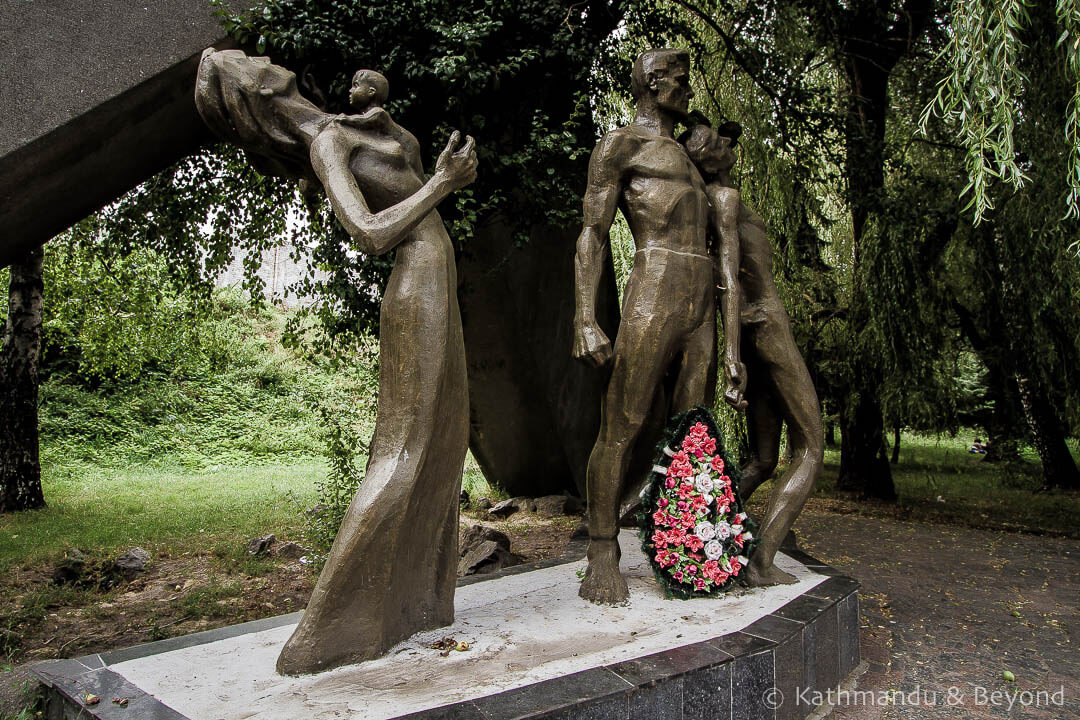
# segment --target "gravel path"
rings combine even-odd
[[[1080,718],[1080,541],[817,511],[809,507],[796,527],[801,548],[862,582],[862,656],[870,668],[859,680],[857,690],[871,692],[842,698],[830,717],[869,720],[940,718],[1021,718],[1062,720]],[[905,693],[888,703],[888,691]],[[1004,681],[1006,670],[1015,676],[1015,682]]]

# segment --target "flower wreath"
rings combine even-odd
[[[643,515],[639,517],[643,547],[662,586],[672,595],[685,598],[716,594],[725,590],[733,583],[747,564],[757,542],[753,535],[756,525],[743,510],[737,491],[738,468],[726,458],[714,419],[708,409],[697,407],[673,419],[658,450],[651,480],[642,492]]]

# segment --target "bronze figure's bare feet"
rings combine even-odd
[[[768,558],[769,564],[763,568],[754,559],[745,569],[741,576],[744,582],[751,587],[763,587],[781,584],[794,584],[799,581],[793,576],[781,570],[771,563],[771,558]]]
[[[629,597],[628,586],[619,569],[620,550],[616,539],[600,540],[593,539],[590,543],[588,553],[588,567],[579,591],[579,596],[595,604],[618,605],[626,603]]]

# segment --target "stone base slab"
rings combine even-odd
[[[273,662],[300,617],[298,613],[75,659],[42,663],[34,670],[46,686],[47,718],[136,718],[143,720],[423,719],[508,720],[520,718],[603,719],[784,720],[809,716],[828,688],[835,688],[859,663],[858,583],[797,550],[790,550],[777,557],[777,565],[798,577],[797,585],[733,591],[721,598],[667,599],[653,577],[635,534],[625,529],[620,538],[631,597],[628,607],[596,607],[576,597],[585,543],[578,539],[564,557],[544,564],[519,566],[494,575],[466,578],[458,586],[455,624],[405,640],[383,658],[302,678],[278,676]],[[447,636],[468,642],[471,649],[443,656],[429,645]],[[85,705],[88,692],[101,698],[97,705]],[[111,702],[113,698],[129,698],[125,708]]]

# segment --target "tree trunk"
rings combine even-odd
[[[41,482],[38,429],[38,389],[42,331],[43,251],[37,247],[11,266],[8,317],[0,351],[0,512],[5,512],[37,508],[45,505]]]
[[[863,395],[852,410],[850,417],[845,414],[841,415],[841,462],[837,485],[840,490],[861,491],[863,497],[892,501],[897,497],[885,451],[880,413],[876,397]]]
[[[848,330],[855,339],[866,330],[871,320],[867,287],[861,276],[862,247],[870,239],[866,234],[870,218],[879,213],[884,184],[884,145],[889,73],[896,60],[876,56],[881,50],[870,37],[859,37],[847,48],[844,69],[849,90],[845,123],[845,169],[848,201],[851,208],[853,225],[852,292]],[[841,412],[841,467],[837,485],[838,489],[859,490],[863,497],[894,500],[896,495],[884,445],[883,425],[877,388],[880,380],[876,362],[867,352],[861,351],[859,342],[853,342],[849,393],[857,398],[854,408],[850,403]]]
[[[1063,426],[1048,394],[1033,379],[1017,375],[1017,384],[1022,405],[1029,424],[1035,447],[1041,459],[1045,481],[1048,486],[1069,489],[1080,489],[1080,472],[1067,447]]]
[[[826,446],[835,448],[836,444],[835,432],[836,424],[833,420],[828,420],[825,424],[825,440]]]
[[[899,425],[893,427],[893,442],[892,453],[890,462],[894,465],[898,464],[900,451],[901,429]]]
[[[1020,446],[1023,434],[1020,404],[1015,379],[1010,377],[997,377],[1002,374],[995,364],[994,368],[988,364],[990,387],[990,395],[994,406],[986,425],[988,446],[983,461],[992,463],[1015,462],[1020,460]]]

